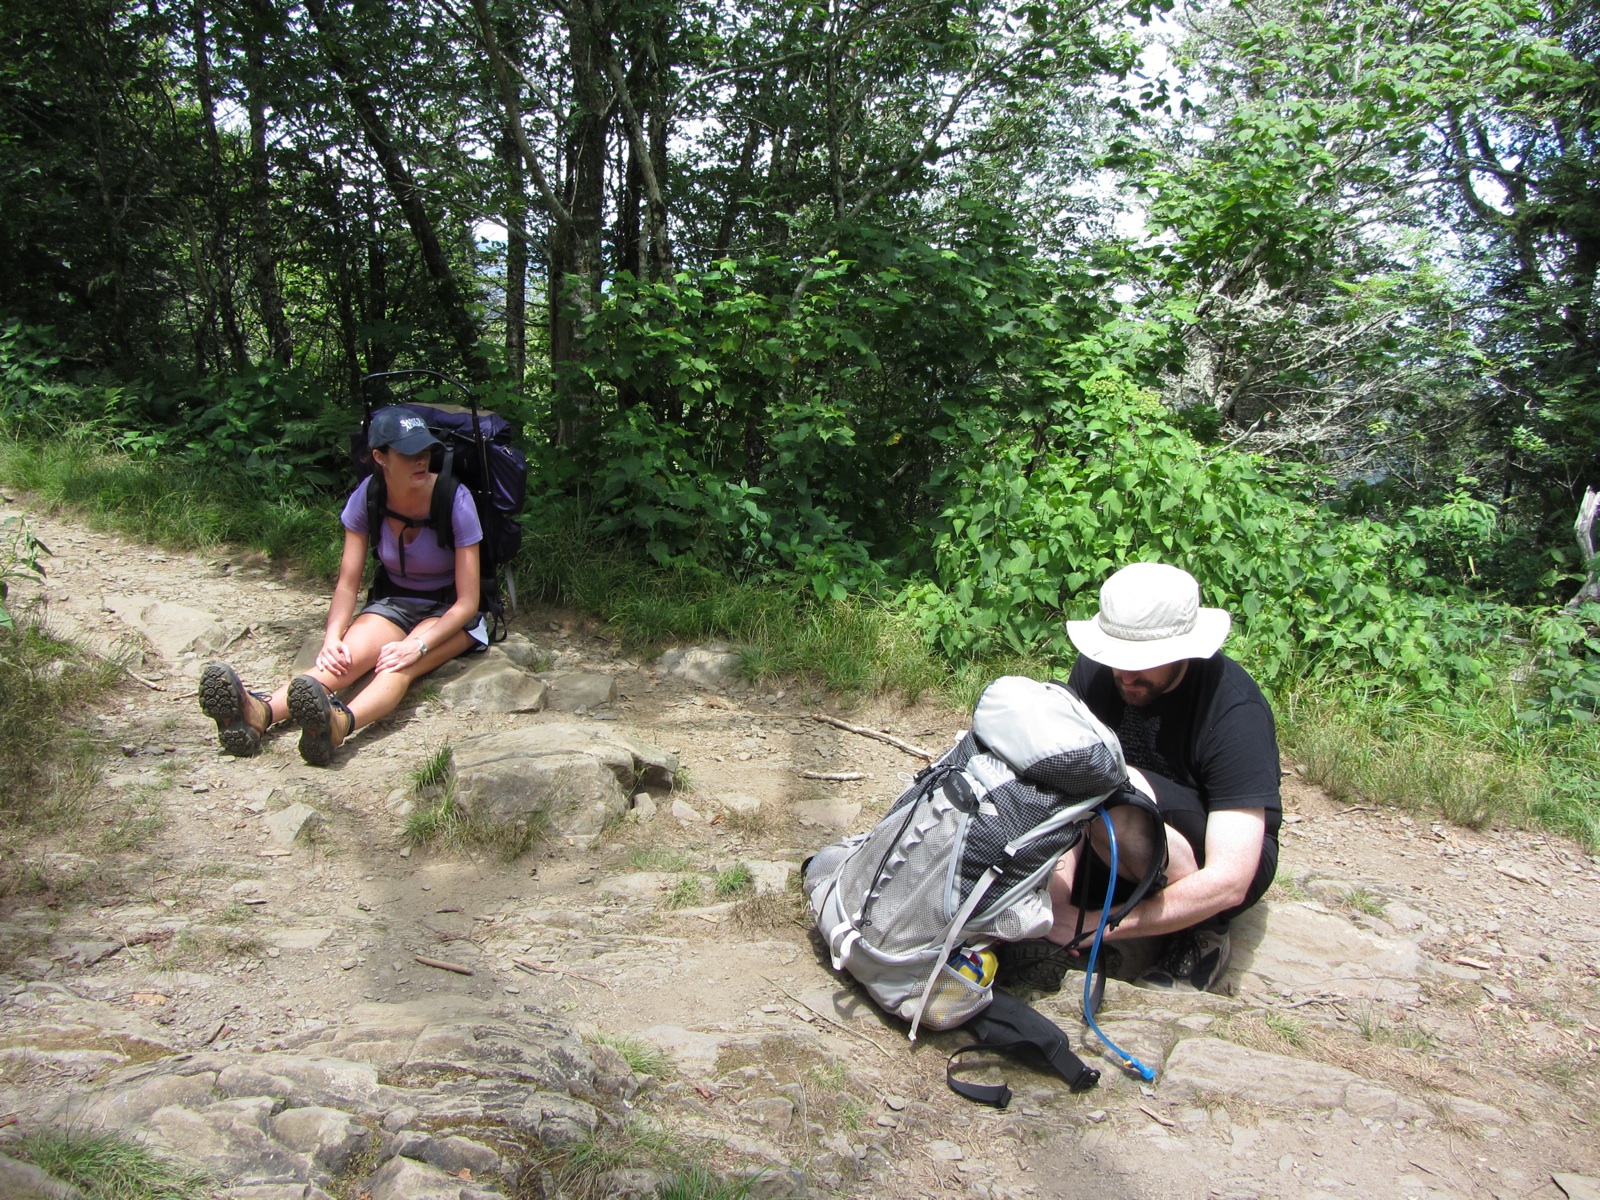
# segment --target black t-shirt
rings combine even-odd
[[[1110,668],[1080,655],[1067,684],[1120,739],[1127,764],[1163,776],[1196,791],[1205,810],[1264,808],[1267,836],[1276,841],[1281,822],[1280,763],[1272,711],[1256,682],[1235,662],[1219,652],[1207,659],[1192,659],[1179,687],[1143,707],[1129,706],[1121,699]]]

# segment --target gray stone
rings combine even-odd
[[[1348,920],[1300,903],[1263,901],[1235,920],[1231,928],[1233,956],[1230,972],[1237,971],[1247,986],[1254,980],[1308,992],[1337,992],[1347,997],[1410,1002],[1416,997],[1422,961],[1418,948],[1408,940],[1385,938],[1357,927]]]
[[[702,823],[706,818],[695,808],[682,799],[673,799],[671,806],[671,815],[682,823]]]
[[[265,940],[280,950],[317,950],[331,937],[333,929],[325,928],[291,928],[274,931],[267,934]]]
[[[547,1092],[538,1092],[527,1096],[519,1112],[507,1115],[507,1123],[518,1129],[535,1134],[543,1146],[554,1149],[583,1142],[593,1134],[599,1123],[599,1112],[589,1103],[568,1096]]]
[[[557,676],[550,680],[548,706],[552,711],[567,712],[592,709],[614,703],[618,695],[615,678],[609,675],[589,672],[573,672]]]
[[[319,811],[303,803],[295,803],[280,811],[269,815],[263,820],[272,839],[282,846],[291,846],[300,836],[313,834],[324,826],[324,818]]]
[[[272,1130],[277,1139],[289,1148],[311,1156],[318,1165],[333,1175],[341,1174],[351,1158],[369,1148],[375,1136],[372,1131],[340,1110],[318,1106],[282,1110],[272,1121]]]
[[[588,1092],[596,1069],[587,1047],[569,1028],[527,1013],[515,1023],[478,1020],[442,1021],[428,1025],[417,1037],[402,1068],[409,1073],[430,1072],[457,1073],[465,1070],[486,1079],[514,1080],[551,1090]]]
[[[85,1105],[72,1111],[84,1127],[116,1130],[142,1127],[153,1112],[168,1106],[202,1108],[215,1098],[216,1074],[210,1072],[188,1076],[160,1074],[121,1086],[112,1080]]]
[[[762,805],[761,799],[753,796],[737,794],[729,794],[718,798],[721,804],[727,811],[743,814],[753,813],[759,810]]]
[[[778,1130],[786,1130],[792,1122],[794,1113],[794,1102],[782,1096],[748,1101],[741,1106],[741,1112],[746,1118]]]
[[[798,874],[799,864],[791,862],[785,862],[754,860],[746,860],[745,864],[751,872],[756,895],[783,894],[788,890],[790,879]]]
[[[82,941],[70,943],[66,948],[66,958],[73,966],[86,967],[93,966],[118,953],[123,947],[122,943],[105,941]]]
[[[53,1178],[37,1167],[0,1154],[0,1195],[9,1200],[83,1200],[81,1192],[76,1188]]]
[[[639,792],[632,797],[629,815],[635,821],[639,823],[645,823],[653,820],[657,812],[657,805],[653,797],[648,792]]]
[[[248,1113],[222,1106],[213,1106],[201,1112],[175,1107],[162,1108],[152,1115],[143,1133],[151,1144],[189,1159],[220,1179],[233,1184],[292,1182],[309,1182],[315,1169],[310,1158],[287,1149],[264,1134]]]
[[[762,1168],[748,1168],[735,1174],[735,1178],[745,1189],[743,1194],[751,1200],[804,1200],[812,1194],[808,1189],[805,1173],[797,1168],[785,1165],[770,1165]]]
[[[1320,1063],[1250,1049],[1215,1038],[1199,1037],[1182,1040],[1170,1054],[1162,1081],[1164,1089],[1201,1097],[1212,1094],[1227,1095],[1265,1106],[1300,1110],[1344,1108],[1358,1116],[1407,1120],[1430,1116],[1430,1110],[1421,1103],[1370,1083],[1351,1071]]]
[[[371,1200],[460,1200],[463,1181],[433,1166],[405,1157],[393,1157],[371,1177],[369,1188]]]
[[[668,873],[644,871],[631,873],[603,880],[596,885],[599,893],[655,900],[668,888],[676,877]]]
[[[729,1040],[728,1035],[690,1031],[677,1025],[657,1025],[646,1029],[641,1036],[669,1054],[688,1074],[703,1075],[713,1069],[721,1049]]]
[[[431,1138],[421,1154],[423,1161],[457,1176],[464,1169],[469,1170],[474,1179],[491,1174],[497,1174],[501,1169],[500,1156],[488,1146],[461,1136],[447,1136]]]
[[[103,600],[104,607],[145,637],[164,659],[174,662],[190,651],[203,655],[220,653],[233,638],[216,613],[200,608],[143,595],[106,595]]]
[[[1570,1200],[1600,1200],[1600,1179],[1571,1173],[1554,1173],[1551,1178]]]
[[[925,1144],[924,1150],[928,1157],[935,1161],[946,1162],[961,1162],[965,1156],[961,1147],[955,1143],[945,1140],[934,1140]]]
[[[669,786],[678,768],[677,756],[601,726],[553,723],[466,738],[454,747],[458,798],[474,816],[502,825],[518,820],[545,819],[560,834],[596,834],[626,811],[628,799],[639,786]]]
[[[797,801],[791,807],[793,814],[803,824],[822,825],[842,831],[851,831],[858,822],[862,807],[859,802],[848,803],[825,801]]]
[[[742,670],[742,656],[728,643],[713,642],[702,645],[670,649],[662,654],[657,663],[658,669],[672,677],[702,688],[718,689],[737,679]]]
[[[327,1192],[312,1184],[290,1183],[252,1184],[224,1189],[216,1194],[219,1200],[334,1200]]]
[[[454,705],[487,713],[538,712],[546,706],[547,690],[545,683],[529,672],[502,657],[492,657],[486,654],[464,672],[440,686],[440,696]]]
[[[544,669],[550,656],[523,635],[512,633],[496,648],[516,665],[529,670],[536,671]]]
[[[306,635],[295,655],[290,670],[291,676],[309,672],[315,667],[317,658],[321,651],[326,635],[321,632],[314,632]]]
[[[340,1059],[328,1059],[289,1054],[276,1054],[257,1063],[233,1063],[221,1070],[216,1079],[217,1090],[226,1096],[279,1096],[295,1107],[320,1106],[341,1109],[364,1116],[380,1116],[399,1101],[391,1090],[379,1083],[377,1071],[371,1064]]]
[[[603,1174],[595,1181],[601,1200],[656,1200],[668,1183],[668,1178],[660,1173],[642,1168],[619,1168]]]

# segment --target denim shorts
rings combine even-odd
[[[451,606],[451,602],[437,601],[421,598],[393,596],[371,601],[360,610],[360,615],[372,614],[382,617],[399,627],[407,636],[423,621],[443,615]],[[485,620],[480,612],[475,622],[467,627],[465,631],[475,644],[469,646],[464,653],[473,653],[486,648],[488,643],[488,632]]]

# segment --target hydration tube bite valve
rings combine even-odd
[[[1156,1072],[1138,1059],[1120,1048],[1101,1030],[1094,1019],[1092,994],[1094,975],[1101,943],[1109,920],[1118,873],[1118,851],[1115,830],[1108,812],[1101,808],[1100,815],[1107,829],[1110,847],[1110,875],[1100,921],[1093,940],[1086,969],[1083,1008],[1085,1020],[1091,1030],[1122,1062],[1123,1066],[1147,1082],[1155,1080]]]

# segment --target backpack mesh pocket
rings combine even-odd
[[[957,1027],[987,1007],[993,1000],[992,986],[981,986],[944,963],[940,970],[921,1020],[922,1027],[940,1031]],[[900,1016],[909,1020],[915,1007],[915,999],[904,1005]]]

